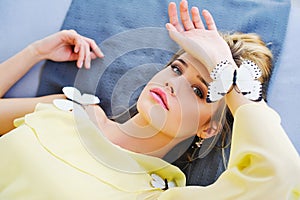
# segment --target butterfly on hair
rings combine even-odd
[[[260,101],[262,98],[262,87],[260,82],[258,79],[262,74],[262,73],[258,66],[252,61],[248,60],[244,60],[239,67],[233,66],[230,62],[226,60],[218,64],[217,65],[210,74],[210,77],[214,80],[209,84],[207,97],[206,101],[209,103],[214,102],[219,100],[226,94],[234,87],[237,86],[239,92],[243,94],[247,98],[254,101]]]

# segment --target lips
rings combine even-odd
[[[154,88],[150,90],[150,93],[156,102],[163,106],[166,110],[169,110],[168,105],[167,99],[166,95],[164,91],[158,88]]]

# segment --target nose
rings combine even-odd
[[[168,90],[169,90],[171,95],[175,95],[174,87],[169,83],[167,82],[166,81],[165,86],[167,89]]]
[[[165,80],[165,88],[169,91],[172,96],[176,96],[185,91],[190,85],[190,84],[183,75],[178,77],[169,78],[168,80]]]

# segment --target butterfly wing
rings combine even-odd
[[[218,80],[211,82],[208,88],[207,101],[208,102],[214,102],[220,100],[227,92],[227,91],[224,87],[223,82],[221,80]],[[229,81],[228,82],[230,86],[233,83]],[[227,83],[226,85],[228,85]]]
[[[81,97],[79,104],[80,103],[83,105],[88,105],[99,104],[100,102],[99,98],[97,96],[89,94],[83,94]]]
[[[257,80],[262,74],[262,73],[259,67],[254,62],[249,60],[244,60],[246,61],[243,61],[240,67],[240,69],[247,69],[251,75],[252,79],[253,80]]]
[[[87,114],[81,105],[80,105],[75,102],[69,100],[63,99],[55,99],[54,98],[53,103],[58,109],[65,111],[71,112],[78,117],[85,118],[89,118]]]
[[[256,101],[257,100],[261,100],[262,96],[261,93],[262,87],[260,81],[256,80],[261,76],[262,73],[258,66],[254,63],[254,62],[246,60],[248,61],[243,61],[239,68],[237,70],[237,75],[236,82],[237,86],[242,94],[249,99],[252,100]]]
[[[100,103],[100,102],[99,98],[93,95],[89,94],[85,94],[81,95],[80,91],[77,89],[73,87],[64,87],[63,90],[63,92],[66,96],[68,98],[76,102],[77,102],[82,105],[91,105]]]
[[[73,107],[74,102],[64,99],[54,99],[53,102],[54,105],[61,110],[66,111],[73,111],[74,107],[74,105]]]
[[[210,75],[213,80],[209,85],[208,89],[207,102],[213,102],[217,101],[223,97],[229,90],[233,82],[234,70],[236,69],[227,61],[223,62],[222,62],[216,66]]]
[[[165,181],[159,176],[156,174],[151,174],[152,180],[151,179],[151,184],[154,188],[158,188],[163,189],[166,187]]]
[[[251,88],[251,92],[246,94],[245,93],[245,97],[251,100],[256,101],[260,101],[262,98],[262,87],[261,83],[257,80],[253,81],[252,80]]]
[[[79,90],[73,87],[64,87],[62,90],[65,95],[67,98],[72,100],[78,102],[77,99],[78,101],[81,97],[81,94]]]

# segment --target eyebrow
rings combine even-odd
[[[197,77],[208,89],[209,84],[203,79],[204,78],[199,75],[197,75]],[[175,59],[177,60],[183,64],[186,68],[188,68],[188,64],[182,59],[178,58],[179,59]]]
[[[204,85],[205,85],[208,89],[209,85],[202,77],[198,75],[199,76],[197,76]]]
[[[187,69],[188,67],[188,66],[186,62],[182,59],[178,58],[179,59],[175,59],[177,60],[183,64]]]

